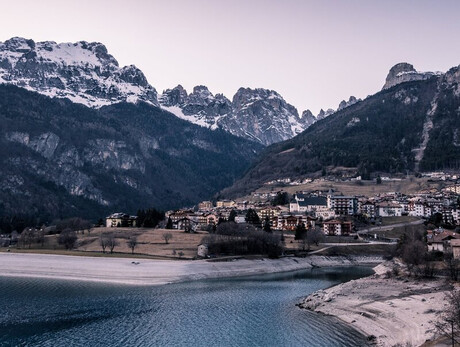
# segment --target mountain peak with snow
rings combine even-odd
[[[249,139],[267,145],[291,138],[306,129],[312,123],[305,118],[300,118],[295,107],[289,104],[275,91],[261,88],[240,88],[233,97],[231,101],[223,95],[211,93],[206,86],[201,85],[193,87],[193,92],[189,94],[180,85],[172,89],[166,89],[159,98],[160,103],[163,108],[181,118],[202,126],[214,129],[220,128],[237,136]]]
[[[133,65],[120,68],[116,59],[108,53],[107,49],[102,43],[81,41],[74,43],[57,43],[53,41],[36,42],[32,40],[19,37],[15,37],[0,43],[0,83],[11,84],[52,97],[67,98],[74,102],[95,108],[120,102],[134,102],[143,101],[158,106],[157,92],[148,82],[143,72]]]

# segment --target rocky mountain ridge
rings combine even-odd
[[[83,41],[75,43],[58,43],[51,41],[37,42],[19,37],[15,37],[0,44],[0,83],[11,84],[52,97],[67,98],[73,102],[96,108],[120,102],[134,102],[143,101],[158,106],[156,89],[150,85],[141,70],[132,65],[121,68],[115,58],[108,53],[106,48],[103,44],[95,42],[90,43]]]
[[[0,84],[11,84],[52,97],[67,98],[73,102],[96,108],[121,102],[145,102],[155,106],[159,106],[179,117],[192,123],[214,130],[219,128],[237,136],[268,145],[289,139],[299,134],[316,122],[361,101],[352,96],[348,101],[343,100],[336,109],[321,110],[315,117],[308,109],[300,114],[296,108],[288,103],[276,91],[259,88],[240,88],[231,100],[221,94],[213,95],[206,86],[196,86],[190,94],[181,86],[166,90],[158,97],[155,89],[147,80],[143,73],[133,65],[121,67],[103,44],[95,42],[59,43],[51,41],[37,42],[19,37],[15,37],[0,44]],[[417,72],[412,65],[405,63],[395,64],[388,74],[384,89],[404,82],[427,79],[438,74]]]
[[[0,43],[0,84],[11,84],[52,97],[65,98],[92,108],[97,108],[121,102],[146,102],[155,106],[159,106],[156,89],[150,85],[142,72],[133,65],[121,67],[103,44],[96,42],[57,43],[53,41],[36,42],[32,40],[19,37],[15,37]],[[240,88],[231,101],[222,94],[213,95],[206,86],[196,86],[190,95],[180,86],[166,91],[159,97],[162,107],[179,117],[195,124],[215,130],[219,128],[237,136],[249,139],[266,145],[288,139],[298,134],[315,122],[318,118],[306,113],[306,117],[300,116],[295,108],[289,104],[276,92],[264,89]],[[319,113],[319,119],[333,113],[333,109]]]
[[[285,101],[276,91],[259,88],[254,89],[248,88],[240,88],[233,97],[231,101],[222,94],[213,95],[206,86],[196,86],[190,94],[180,85],[174,88],[165,90],[159,97],[159,103],[164,109],[189,122],[212,129],[220,128],[237,136],[249,139],[267,145],[286,140],[302,132],[318,120],[322,119],[336,112],[333,108],[326,111],[321,110],[319,114],[315,117],[310,110],[303,111],[300,117],[296,108]],[[361,100],[351,96],[348,101],[343,100],[338,106],[338,110],[351,106]]]

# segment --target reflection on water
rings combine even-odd
[[[0,345],[43,346],[244,346],[361,346],[366,345],[365,339],[353,330],[334,319],[296,308],[295,304],[313,291],[373,273],[370,268],[337,268],[319,269],[290,273],[257,276],[220,280],[208,280],[152,287],[139,287],[37,279],[0,278]]]

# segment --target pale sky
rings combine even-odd
[[[419,71],[443,71],[460,64],[460,1],[347,0],[175,0],[152,1],[142,0],[78,0],[73,1],[57,0],[0,0],[0,42],[18,35],[38,41],[52,40],[58,42],[94,41],[103,42],[121,66],[134,64],[144,72],[148,80],[160,93],[181,83],[190,93],[194,85],[207,85],[213,94],[222,93],[231,99],[239,87],[259,87],[276,90],[301,112],[309,107],[315,115],[322,108],[337,108],[339,102],[351,95],[363,98],[380,90],[390,67],[402,61],[411,63]]]

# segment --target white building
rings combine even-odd
[[[377,215],[380,217],[398,217],[402,216],[403,209],[402,209],[401,205],[389,202],[383,202],[378,204],[377,203],[376,209]]]
[[[198,244],[197,255],[198,257],[205,258],[208,256],[208,246],[204,244],[200,244],[199,246]]]

